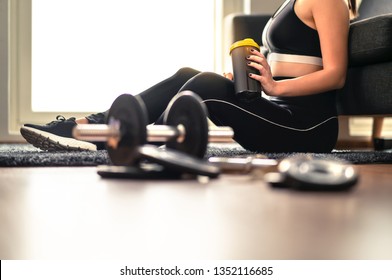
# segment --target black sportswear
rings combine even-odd
[[[294,8],[296,0],[287,0],[275,13],[265,27],[263,37],[263,45],[271,52],[285,54],[303,55],[321,57],[321,51],[318,32],[301,21],[296,14]]]

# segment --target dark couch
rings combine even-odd
[[[363,0],[359,10],[359,17],[352,22],[350,27],[349,44],[349,68],[345,85],[339,92],[337,100],[337,104],[339,115],[344,116],[373,116],[375,119],[373,130],[373,138],[378,137],[381,129],[383,117],[392,115],[392,0]],[[233,42],[245,38],[253,38],[261,45],[261,33],[270,15],[253,14],[255,15],[234,15],[231,19],[231,32],[230,36]]]

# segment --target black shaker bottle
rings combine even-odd
[[[249,74],[252,73],[259,75],[260,73],[254,68],[248,65],[248,60],[245,58],[251,54],[250,50],[253,49],[261,50],[259,46],[253,39],[247,38],[246,39],[233,43],[230,49],[230,53],[232,60],[235,90],[237,97],[242,101],[249,102],[258,98],[261,96],[261,86],[259,82],[249,77]]]

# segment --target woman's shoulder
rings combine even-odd
[[[349,11],[348,6],[346,0],[296,0],[295,5],[295,11],[300,18],[306,23],[313,28],[317,29],[316,25],[316,21],[323,18],[326,22],[329,19],[335,19],[339,18],[343,20],[349,17]]]
[[[308,8],[311,14],[313,19],[316,20],[316,18],[333,19],[340,19],[343,21],[349,20],[350,16],[348,4],[347,0],[321,0],[323,1],[317,0],[296,0],[302,2],[303,1],[304,5]]]
[[[300,9],[304,11],[308,11],[310,12],[316,10],[325,10],[325,12],[330,11],[343,11],[348,12],[349,9],[347,0],[296,0],[295,3],[296,9]]]
[[[337,11],[341,10],[342,11],[348,11],[348,1],[346,0],[321,0],[323,1],[317,0],[297,0],[297,2],[302,2],[306,5],[312,9],[325,9]]]

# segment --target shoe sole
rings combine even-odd
[[[40,130],[29,127],[23,126],[20,130],[21,135],[26,139],[26,141],[36,147],[46,151],[96,151],[97,149],[96,145],[88,142],[78,140],[71,138],[63,137],[50,133]]]

